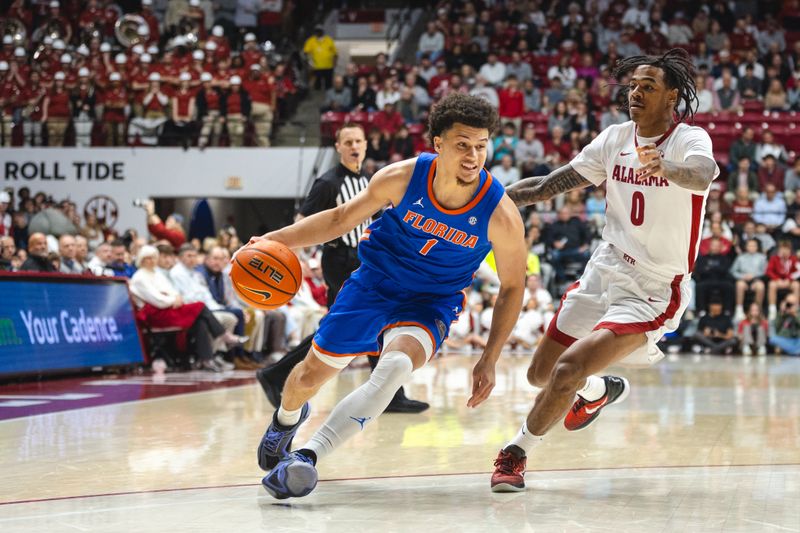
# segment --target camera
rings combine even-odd
[[[144,208],[146,208],[149,201],[149,199],[145,198],[134,198],[132,202],[133,207]]]

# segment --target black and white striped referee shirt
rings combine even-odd
[[[333,208],[350,200],[367,187],[368,179],[364,172],[355,173],[340,163],[335,167],[318,177],[313,184],[309,193],[299,210],[300,214],[304,216],[309,216],[322,211]],[[326,244],[336,247],[344,246],[356,249],[363,233],[372,222],[374,218],[370,217],[348,233]]]

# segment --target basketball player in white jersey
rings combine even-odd
[[[571,190],[607,183],[607,219],[602,242],[591,258],[581,278],[564,295],[561,306],[534,355],[527,374],[530,384],[543,388],[520,431],[498,455],[491,483],[493,492],[524,490],[524,474],[527,454],[533,450],[556,423],[563,419],[567,430],[580,430],[593,421],[605,405],[624,400],[630,389],[625,378],[594,375],[613,363],[652,364],[664,357],[655,344],[664,333],[675,330],[690,298],[689,280],[697,254],[706,199],[710,185],[719,172],[713,156],[711,139],[705,130],[679,121],[692,115],[697,102],[693,66],[685,50],[673,49],[661,56],[638,56],[619,61],[615,74],[618,80],[629,77],[629,84],[623,88],[623,107],[629,110],[632,121],[606,128],[568,164],[543,177],[526,178],[506,189],[518,205],[529,205]],[[677,116],[682,102],[683,113]]]

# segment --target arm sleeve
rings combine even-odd
[[[318,178],[312,186],[311,190],[301,206],[299,212],[302,216],[309,216],[332,207],[336,206],[336,199],[337,191],[332,183]]]
[[[584,147],[578,155],[573,158],[570,164],[581,176],[598,186],[604,182],[607,177],[604,147],[609,137],[609,132],[618,128],[609,127],[596,136],[588,145]]]

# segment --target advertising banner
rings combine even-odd
[[[144,362],[144,356],[134,317],[134,312],[125,280],[89,278],[67,276],[53,277],[2,275],[0,279],[0,375],[46,373],[60,370],[135,364]]]
[[[334,150],[314,148],[208,148],[202,151],[176,148],[30,148],[0,149],[0,189],[28,187],[33,194],[42,191],[57,200],[68,199],[74,201],[81,215],[93,214],[105,225],[120,232],[133,227],[141,234],[146,231],[145,217],[141,208],[133,206],[133,200],[149,198],[295,198],[303,196],[314,167],[327,171],[333,161]]]

